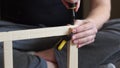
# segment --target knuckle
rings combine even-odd
[[[91,43],[95,41],[95,39],[93,39],[89,42]]]
[[[96,40],[94,39],[90,42],[94,42]]]
[[[97,28],[95,28],[94,31],[96,34],[98,32]]]

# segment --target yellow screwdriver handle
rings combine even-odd
[[[62,41],[58,47],[58,50],[61,51],[63,47],[64,47],[67,42],[66,40],[62,40]]]

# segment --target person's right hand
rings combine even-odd
[[[69,4],[67,3],[75,3],[76,4],[75,8],[76,6],[75,11],[77,12],[80,6],[80,0],[61,0],[63,4],[64,4],[67,9],[69,9]]]

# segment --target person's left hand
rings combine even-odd
[[[82,47],[83,46],[91,43],[94,42],[96,36],[97,30],[95,23],[94,23],[90,20],[76,20],[75,23],[75,25],[79,25],[78,26],[72,29],[73,37],[72,35],[72,40],[74,44],[77,44],[78,48]]]
[[[69,3],[75,3],[76,4],[75,8],[76,6],[75,11],[77,12],[80,6],[80,0],[66,0],[61,0],[63,4],[64,4],[67,9],[69,9],[69,7],[68,1],[69,1]]]

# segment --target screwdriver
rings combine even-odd
[[[65,36],[64,35],[60,41],[59,45],[57,49],[60,51],[61,51],[67,42],[68,41],[70,40],[73,34],[71,32],[69,35]],[[71,22],[73,26],[75,19],[75,13],[74,9],[76,8],[75,3],[67,3],[69,4],[69,8],[71,17]]]

